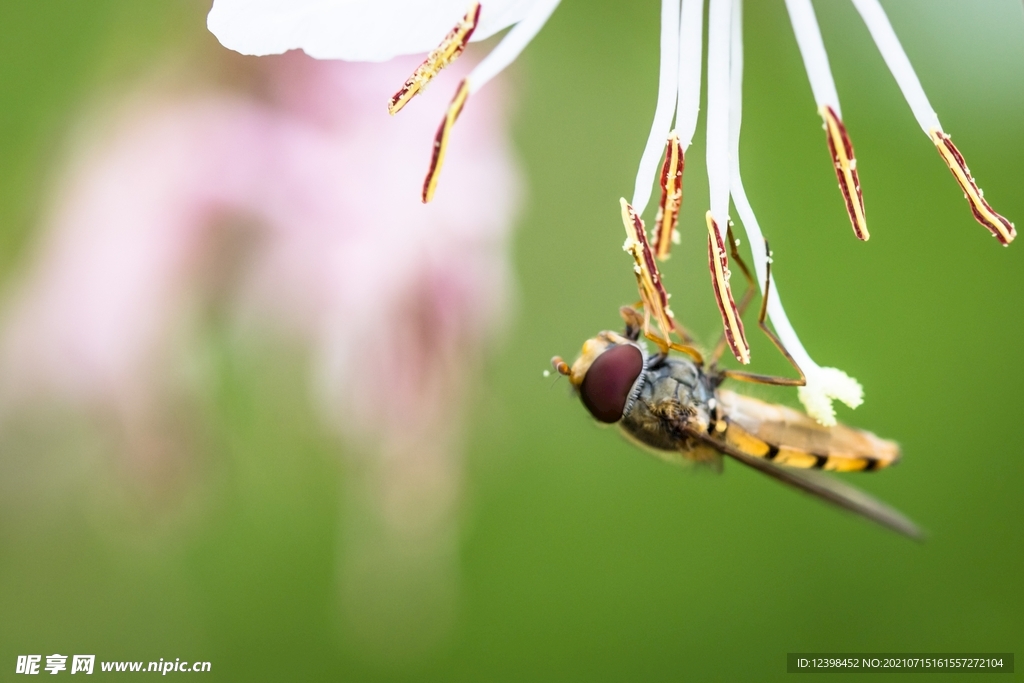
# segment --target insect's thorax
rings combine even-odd
[[[710,379],[693,362],[686,358],[669,357],[655,367],[646,370],[644,383],[637,399],[627,410],[620,423],[621,427],[627,435],[644,445],[657,450],[678,454],[692,450],[680,430],[681,425],[685,424],[703,432],[707,430],[711,417],[711,409],[714,390]]]

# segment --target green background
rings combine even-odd
[[[239,354],[212,329],[214,366],[203,483],[169,523],[153,502],[130,499],[96,514],[96,486],[48,475],[68,470],[19,452],[0,455],[0,678],[12,677],[17,653],[92,652],[107,660],[182,656],[214,662],[209,680],[432,680],[455,681],[772,680],[785,678],[786,652],[1024,652],[1024,436],[1021,429],[1024,244],[1003,249],[972,218],[960,190],[918,127],[851,4],[835,1],[815,3],[859,163],[872,239],[864,245],[853,238],[782,0],[749,1],[745,10],[746,73],[742,160],[747,192],[776,254],[776,273],[791,318],[812,356],[860,379],[867,401],[855,412],[840,407],[840,418],[902,442],[905,460],[896,469],[849,479],[902,509],[931,532],[919,546],[728,464],[722,476],[673,468],[638,452],[611,431],[595,427],[565,387],[540,378],[551,354],[574,356],[584,338],[618,323],[616,308],[636,297],[616,202],[630,191],[653,111],[657,79],[658,3],[565,1],[513,71],[519,90],[514,136],[527,174],[528,200],[513,243],[520,291],[516,316],[479,380],[468,443],[469,499],[460,545],[463,597],[458,625],[448,642],[428,656],[390,665],[364,656],[337,626],[336,562],[345,463],[310,411],[300,371]],[[170,49],[212,50],[201,3],[6,1],[0,13],[0,264],[8,281],[29,255],[45,189],[76,116],[101,92],[130,82]],[[886,7],[934,105],[998,212],[1024,222],[1024,10],[1018,0],[886,2]],[[681,244],[664,272],[678,315],[710,342],[719,328],[706,269],[703,116],[687,165]],[[756,368],[766,372],[786,371],[763,338],[751,336]],[[759,389],[757,395],[793,404],[793,392]]]

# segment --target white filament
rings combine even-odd
[[[807,385],[798,389],[798,394],[809,415],[828,427],[837,423],[831,401],[838,398],[853,409],[863,401],[862,387],[856,381],[838,369],[819,366],[807,353],[788,318],[782,304],[777,285],[772,277],[767,310],[779,339],[806,376]],[[763,234],[746,195],[739,170],[739,141],[742,112],[742,82],[743,60],[742,37],[742,0],[734,0],[731,42],[729,136],[732,199],[750,244],[756,277],[763,296],[768,270],[768,261]]]
[[[560,0],[538,0],[529,10],[522,20],[518,22],[492,51],[473,70],[468,77],[470,94],[476,92],[513,62],[543,27],[558,5]],[[481,12],[486,12],[486,4],[483,4]]]
[[[711,212],[718,226],[723,242],[725,241],[728,224],[730,177],[729,145],[730,111],[730,45],[732,0],[710,0],[709,9],[708,48],[708,105],[706,162],[708,175]]]
[[[662,0],[661,19],[659,87],[655,113],[651,129],[639,166],[635,182],[632,205],[638,215],[642,215],[649,203],[659,163],[671,126],[678,82],[677,74],[679,54],[679,0]]]
[[[679,78],[678,99],[675,128],[684,151],[690,146],[697,124],[699,112],[702,71],[703,33],[703,12],[704,0],[683,0],[681,13],[679,47]]]
[[[838,96],[817,20],[810,0],[786,0],[786,5],[816,103],[819,107],[826,105],[832,107],[838,117],[842,118]]]
[[[878,0],[853,0],[854,5],[862,17],[883,58],[898,84],[920,126],[929,137],[932,129],[942,130],[937,117],[903,48]]]

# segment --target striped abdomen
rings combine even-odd
[[[711,426],[711,435],[748,454],[790,467],[839,471],[872,471],[885,467],[899,460],[899,448],[896,443],[880,438],[869,432],[844,426],[824,427],[806,415],[785,406],[766,403],[734,392],[719,390],[716,395],[719,421]]]

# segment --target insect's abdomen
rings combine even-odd
[[[747,396],[719,390],[718,400],[721,407],[720,422],[713,427],[713,435],[747,454],[789,467],[847,472],[852,471],[872,471],[886,467],[899,459],[899,448],[894,442],[882,439],[869,432],[844,426],[824,427],[805,415],[785,406],[765,403]]]

